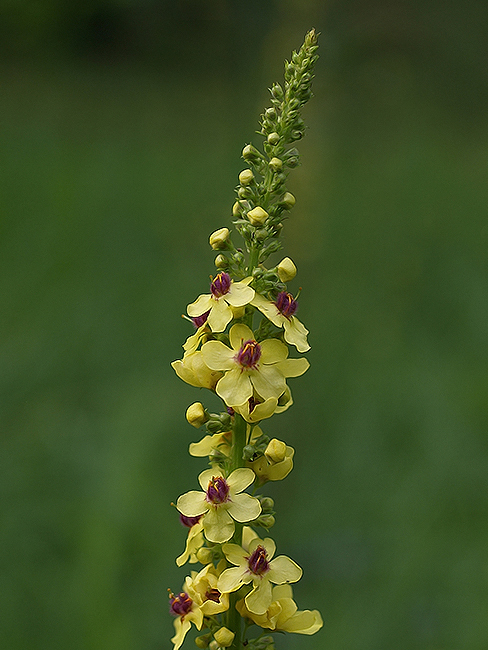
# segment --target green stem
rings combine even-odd
[[[246,441],[247,424],[243,417],[235,412],[234,418],[231,457],[231,471],[244,466],[243,451]],[[226,625],[235,635],[233,643],[228,650],[241,650],[241,617],[235,606],[239,597],[236,592],[230,593],[229,608],[227,615]],[[236,544],[241,545],[242,541],[242,525],[236,522],[235,532],[231,541]]]

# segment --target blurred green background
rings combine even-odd
[[[0,292],[1,458],[0,647],[9,650],[157,650],[171,648],[172,622],[167,613],[167,587],[178,590],[186,572],[173,564],[186,539],[170,502],[195,485],[203,461],[187,456],[187,445],[200,435],[185,422],[184,408],[199,398],[212,408],[216,402],[177,379],[168,363],[179,357],[189,329],[179,314],[207,286],[214,259],[206,240],[210,232],[229,223],[243,144],[261,140],[253,135],[271,83],[282,78],[282,64],[312,25],[323,34],[313,100],[304,112],[309,134],[301,144],[302,166],[291,174],[289,186],[299,200],[285,229],[285,251],[300,268],[291,290],[301,287],[300,316],[311,331],[310,371],[291,383],[296,405],[266,423],[265,430],[297,448],[295,469],[285,482],[269,487],[279,513],[273,533],[279,552],[292,556],[305,570],[294,591],[300,608],[320,608],[326,624],[317,636],[279,638],[281,650],[485,650],[488,646],[488,375],[487,184],[488,14],[485,2],[269,0],[166,0],[0,1]]]

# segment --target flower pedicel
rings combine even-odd
[[[240,173],[236,201],[232,209],[233,223],[245,245],[236,249],[229,229],[223,226],[210,235],[209,244],[218,253],[215,262],[217,271],[210,284],[210,293],[203,293],[187,307],[188,320],[195,326],[185,342],[183,359],[171,363],[178,376],[188,384],[214,392],[223,401],[222,413],[210,413],[200,401],[188,406],[186,420],[197,429],[205,427],[205,436],[190,445],[190,455],[208,458],[210,467],[198,475],[201,490],[191,490],[178,497],[176,507],[188,535],[183,553],[176,560],[178,566],[201,563],[204,567],[187,575],[181,593],[170,593],[170,612],[174,618],[174,650],[180,649],[191,626],[202,632],[194,641],[201,650],[275,650],[273,632],[312,635],[323,626],[318,610],[298,610],[290,585],[302,577],[302,569],[287,555],[275,555],[276,544],[268,534],[259,536],[256,529],[268,532],[275,522],[274,501],[259,492],[268,481],[282,480],[292,471],[294,450],[283,441],[266,435],[260,422],[289,408],[293,402],[288,380],[303,375],[310,365],[304,357],[289,357],[289,353],[306,353],[310,348],[307,329],[297,317],[298,301],[286,286],[298,273],[294,262],[286,256],[276,266],[264,266],[270,255],[280,250],[283,222],[297,200],[286,188],[287,173],[298,164],[299,154],[293,143],[303,137],[305,127],[299,111],[310,97],[317,45],[315,30],[309,31],[301,48],[285,66],[285,84],[274,84],[271,89],[271,106],[261,115],[260,134],[264,137],[263,152],[248,143],[241,154],[249,166]]]

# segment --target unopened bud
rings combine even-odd
[[[288,208],[290,208],[294,206],[296,202],[294,195],[289,192],[286,192],[282,200],[282,203]]]
[[[204,547],[202,547],[197,551],[196,556],[198,561],[203,564],[209,564],[213,559],[213,552],[210,548]]]
[[[243,186],[238,189],[238,194],[239,198],[243,199],[248,198],[252,196],[252,191],[245,186]]]
[[[196,646],[202,650],[204,650],[209,647],[208,646],[212,637],[211,638],[211,634],[207,634],[205,635],[199,636],[195,638],[195,642]]]
[[[283,461],[286,455],[286,445],[283,441],[273,438],[269,443],[264,453],[268,460],[274,463],[277,463]]]
[[[256,521],[257,524],[262,526],[266,528],[271,528],[275,523],[275,518],[273,515],[269,514],[265,514],[260,516],[259,517]]]
[[[220,269],[224,269],[228,267],[229,265],[229,261],[224,255],[220,254],[215,258],[214,262],[216,267]]]
[[[254,179],[254,175],[251,169],[244,169],[239,175],[239,181],[241,185],[246,186],[252,183]]]
[[[200,402],[196,402],[189,406],[186,412],[186,418],[189,423],[196,428],[200,428],[208,419],[208,417],[203,406]]]
[[[229,647],[232,643],[236,634],[226,627],[222,627],[214,633],[214,638],[221,647]]]
[[[278,264],[277,268],[277,272],[279,277],[282,282],[287,282],[291,280],[296,276],[297,270],[296,266],[290,258],[286,257]]]
[[[259,151],[252,145],[250,144],[245,146],[242,152],[242,156],[246,161],[250,162],[255,160],[259,158],[260,156]]]
[[[266,117],[271,120],[275,120],[276,118],[276,109],[273,107],[269,107],[271,108],[267,108],[265,112]]]
[[[261,497],[260,500],[261,506],[264,513],[271,511],[274,507],[274,501],[272,498],[268,497]]]
[[[236,201],[233,206],[232,209],[232,213],[234,217],[238,217],[240,214],[241,207],[238,201]]]
[[[268,135],[267,140],[268,143],[274,146],[275,145],[279,143],[280,137],[278,133],[274,132],[273,132]]]
[[[221,250],[226,248],[227,244],[230,234],[229,228],[224,227],[214,232],[210,235],[209,242],[211,247],[215,250]]]
[[[247,213],[247,216],[252,225],[259,226],[263,224],[269,216],[267,212],[262,208],[262,207],[258,206],[253,209]]]
[[[277,157],[273,157],[269,162],[269,166],[272,170],[273,171],[278,172],[276,171],[281,171],[283,165],[282,161],[278,158]]]
[[[211,641],[208,647],[209,647],[209,650],[219,650],[219,646],[220,647],[217,641],[215,639]]]

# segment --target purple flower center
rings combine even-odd
[[[248,563],[249,569],[253,574],[258,575],[262,575],[269,570],[269,563],[267,559],[267,554],[266,549],[262,546],[260,544],[248,559]]]
[[[183,617],[190,612],[193,602],[192,600],[186,592],[182,592],[176,596],[170,594],[170,614]]]
[[[207,320],[210,313],[210,310],[207,311],[199,316],[193,317],[191,319],[195,327],[198,328],[202,326]]]
[[[213,478],[209,481],[206,493],[206,500],[211,503],[217,505],[227,502],[230,499],[228,498],[230,487],[222,476],[218,476]]]
[[[254,340],[249,340],[242,343],[239,351],[237,355],[237,362],[245,368],[256,368],[258,362],[261,356],[261,346]]]
[[[179,518],[180,516],[180,522],[185,526],[189,528],[193,527],[200,520],[202,515],[197,516],[193,517],[186,516],[180,513]]]
[[[286,292],[280,292],[276,299],[275,304],[280,313],[286,317],[289,318],[294,315],[297,310],[298,305],[297,302],[290,293]]]
[[[216,298],[219,298],[228,293],[230,289],[231,284],[231,280],[230,275],[224,272],[221,272],[216,276],[212,282],[210,287],[212,295]]]
[[[217,603],[220,603],[220,599],[221,593],[218,589],[211,589],[206,592],[205,596],[207,600],[211,600]]]

